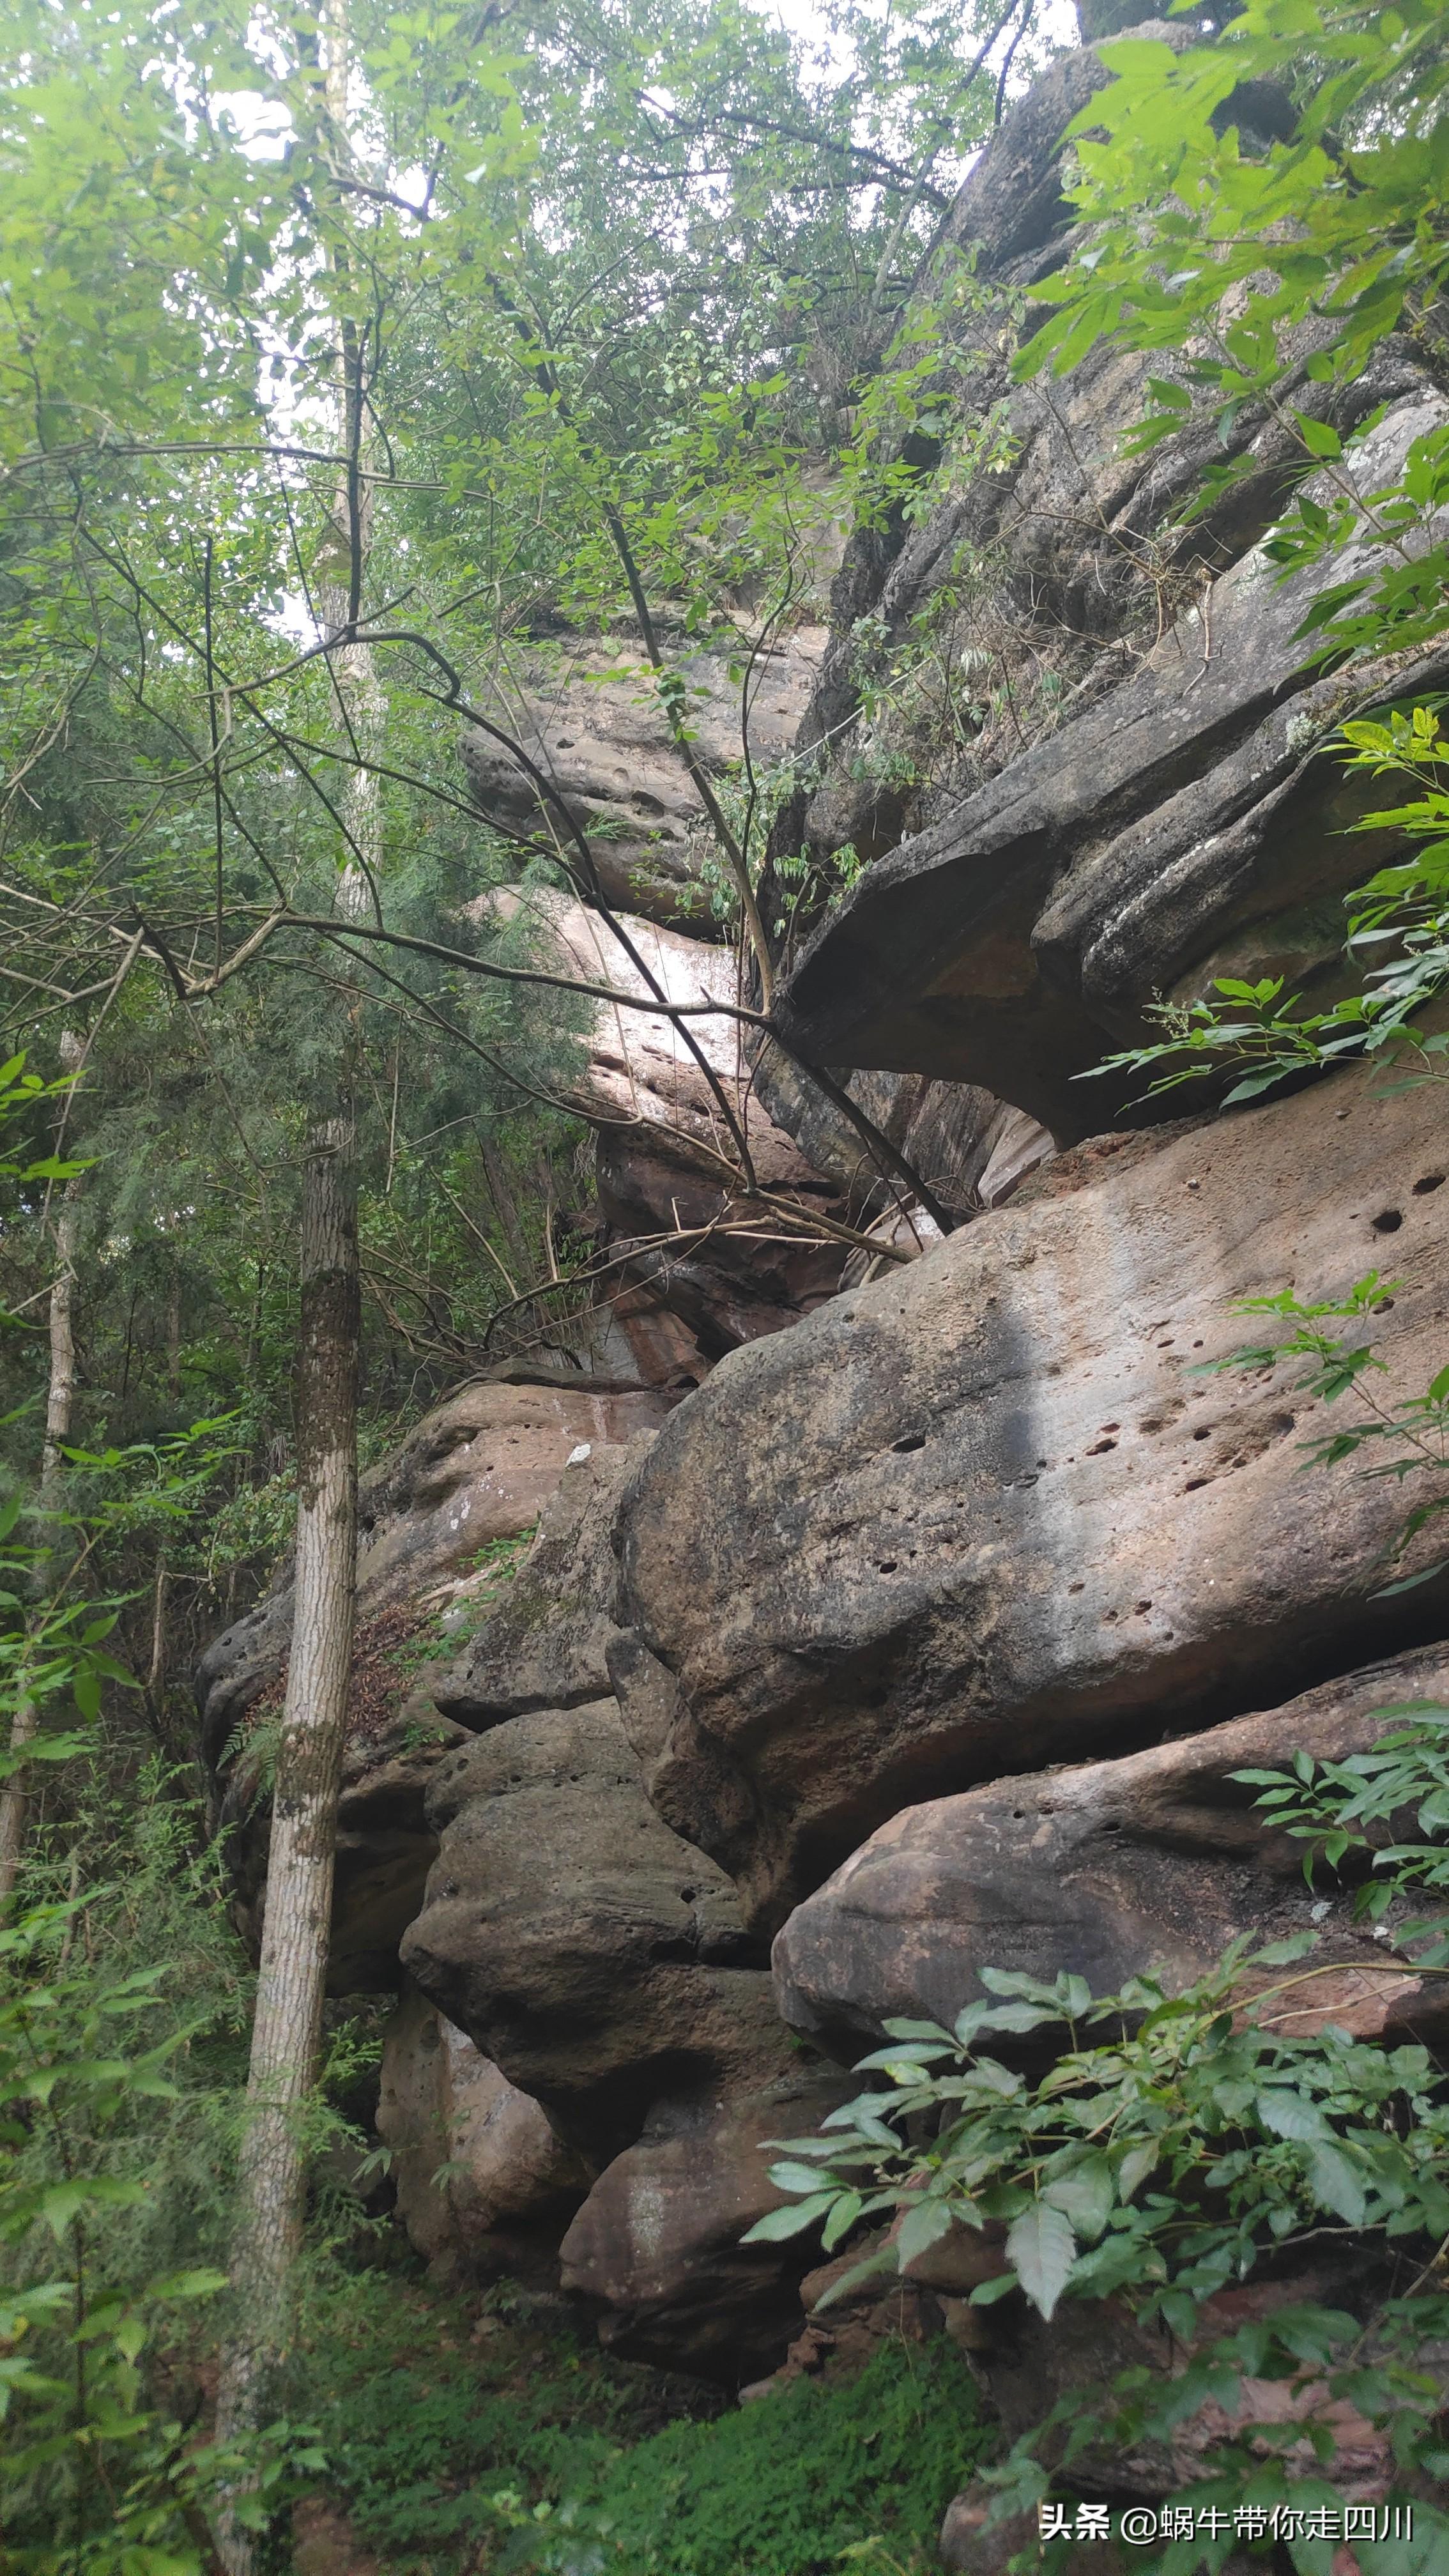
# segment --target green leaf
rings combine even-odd
[[[1269,2087],[1257,2093],[1255,2106],[1261,2123],[1273,2135],[1285,2140],[1314,2141],[1331,2135],[1324,2117],[1314,2104],[1285,2087]]]
[[[1334,461],[1341,459],[1343,452],[1341,441],[1337,433],[1329,424],[1296,412],[1293,416],[1298,435],[1311,455],[1321,460]]]
[[[954,2222],[948,2205],[940,2198],[919,2198],[908,2208],[896,2238],[900,2268],[904,2271],[910,2263],[951,2232]]]
[[[1065,2214],[1077,2235],[1090,2241],[1100,2236],[1109,2219],[1116,2197],[1116,2184],[1110,2162],[1104,2154],[1092,2154],[1068,2172],[1052,2176],[1043,2187],[1042,2200]]]
[[[969,2304],[979,2307],[986,2307],[996,2304],[1020,2286],[1016,2274],[1008,2271],[976,2285],[969,2295]]]
[[[768,2213],[752,2225],[739,2240],[743,2243],[783,2241],[801,2233],[817,2221],[839,2196],[835,2190],[815,2192],[797,2203]]]
[[[823,2251],[831,2253],[855,2225],[864,2207],[864,2198],[858,2191],[846,2191],[839,2196],[822,2229],[821,2240]]]
[[[822,2187],[820,2172],[807,2165],[785,2161],[771,2165],[768,2177],[775,2188],[788,2192],[818,2193]]]
[[[1116,2187],[1121,2200],[1125,2204],[1131,2201],[1143,2182],[1152,2174],[1160,2159],[1160,2147],[1155,2141],[1148,2141],[1129,2149],[1121,2159],[1117,2170]]]
[[[1361,2227],[1366,2213],[1367,2200],[1360,2174],[1338,2146],[1320,2142],[1312,2147],[1308,2159],[1308,2179],[1317,2204],[1342,2218],[1352,2227]]]
[[[1076,2238],[1067,2217],[1058,2209],[1040,2199],[1012,2223],[1007,2235],[1006,2252],[1028,2297],[1046,2321],[1050,2321],[1071,2273],[1077,2251]]]

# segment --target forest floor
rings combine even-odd
[[[323,2489],[296,2509],[288,2576],[496,2576],[527,2568],[562,2576],[815,2576],[847,2562],[882,2576],[928,2576],[943,2510],[989,2445],[968,2371],[953,2347],[889,2346],[850,2381],[797,2381],[743,2409],[687,2378],[612,2360],[561,2300],[504,2281],[478,2291],[444,2291],[382,2235],[374,2262],[330,2274],[311,2299],[298,2385],[329,2462]]]

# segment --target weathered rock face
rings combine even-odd
[[[979,1994],[985,1966],[1051,1979],[1063,1968],[1085,1977],[1096,1995],[1118,1992],[1129,1978],[1157,1968],[1174,1989],[1202,1974],[1242,1932],[1269,1940],[1321,1926],[1322,1944],[1343,1972],[1294,1990],[1287,2030],[1298,2036],[1326,2020],[1361,2033],[1426,2036],[1449,2027],[1449,2003],[1432,1979],[1409,1977],[1352,1924],[1352,1892],[1330,1878],[1322,1895],[1303,1885],[1303,1845],[1274,1830],[1234,1771],[1285,1766],[1294,1750],[1335,1762],[1366,1750],[1389,1729],[1380,1711],[1407,1701],[1443,1701],[1449,1689],[1449,1652],[1432,1646],[1356,1672],[1278,1707],[1115,1760],[997,1780],[982,1789],[901,1811],[790,1916],[773,1947],[777,1993],[785,2020],[835,2054],[850,2058],[877,2044],[888,2018],[930,2016],[948,2025]]]
[[[665,1419],[670,1399],[649,1389],[595,1395],[543,1385],[484,1382],[465,1388],[425,1418],[399,1451],[362,1479],[359,1498],[358,1627],[399,1604],[415,1611],[493,1541],[516,1536],[537,1520],[571,1453],[580,1446],[622,1442]],[[241,1715],[283,1668],[293,1618],[290,1568],[285,1566],[272,1589],[209,1648],[196,1670],[203,1757],[214,1765]]]
[[[332,1993],[386,1991],[398,1983],[398,1942],[418,1911],[438,1842],[425,1813],[428,1786],[440,1757],[468,1737],[453,1715],[439,1713],[430,1682],[444,1667],[416,1654],[420,1633],[449,1618],[467,1618],[493,1594],[494,1578],[480,1552],[531,1527],[575,1452],[622,1457],[623,1445],[664,1418],[671,1399],[647,1389],[601,1394],[490,1381],[464,1390],[425,1419],[401,1450],[364,1480],[360,1499],[359,1598],[339,1819],[329,1980]],[[196,1672],[202,1751],[212,1777],[219,1823],[231,1829],[239,1927],[255,1948],[259,1942],[270,1834],[263,1766],[246,1750],[249,1729],[264,1748],[267,1720],[279,1711],[292,1613],[290,1570],[285,1565],[272,1589],[207,1651]]]
[[[1220,448],[1210,410],[1189,408],[1174,436],[1141,455],[1124,454],[1122,431],[1144,409],[1147,374],[1174,361],[1098,346],[1064,378],[1011,383],[1009,294],[1060,265],[1070,233],[1059,168],[1066,124],[1111,77],[1111,44],[1062,55],[1003,122],[942,225],[943,243],[971,250],[987,305],[962,327],[947,399],[1002,428],[973,472],[950,471],[928,507],[941,449],[917,436],[900,458],[918,480],[913,507],[852,538],[832,595],[831,638],[795,747],[802,783],[778,821],[774,847],[785,858],[804,846],[828,884],[833,856],[848,842],[870,865],[796,956],[775,1016],[786,1039],[816,1061],[980,1084],[1069,1140],[1138,1110],[1134,1090],[1072,1080],[1122,1039],[1135,1040],[1152,997],[1195,998],[1218,975],[1281,973],[1324,994],[1341,982],[1341,894],[1372,865],[1371,847],[1336,837],[1378,794],[1318,755],[1342,717],[1389,696],[1442,686],[1442,650],[1314,678],[1296,629],[1328,574],[1310,567],[1280,583],[1256,549],[1302,468],[1288,415],[1245,408],[1222,432],[1239,471],[1233,484],[1185,526],[1180,513]],[[1388,342],[1354,386],[1325,391],[1305,375],[1316,344],[1311,328],[1289,350],[1288,401],[1348,435],[1386,408],[1352,466],[1365,490],[1386,480],[1411,438],[1443,418],[1443,400],[1406,342]],[[1291,106],[1267,84],[1249,84],[1221,109],[1250,153],[1289,128]],[[1186,50],[1194,30],[1153,19],[1132,32]],[[1100,0],[1093,34],[1119,33],[1128,0]],[[1352,573],[1351,548],[1330,577]],[[921,637],[936,649],[923,675]]]
[[[743,2250],[749,2220],[770,2205],[764,2139],[814,2125],[842,2081],[783,2026],[764,1940],[790,1914],[775,1957],[786,2017],[844,2058],[897,2013],[952,2017],[987,1965],[1083,1971],[1100,1990],[1159,1964],[1174,1979],[1202,1970],[1238,1930],[1283,1931],[1313,1916],[1298,1853],[1265,1830],[1228,1774],[1363,1744],[1384,1700],[1449,1689],[1449,1577],[1380,1599],[1385,1551],[1406,1507],[1397,1487],[1303,1473],[1302,1444],[1325,1428],[1292,1369],[1201,1374],[1253,1328],[1233,1302],[1290,1285],[1317,1296],[1381,1264],[1396,1276],[1374,1325],[1396,1395],[1420,1389],[1446,1358],[1446,1151],[1433,1092],[1375,1097],[1356,1074],[1220,1121],[1141,1133],[1151,1113],[1075,1077],[1140,1027],[1161,990],[1181,1000],[1224,971],[1332,990],[1343,888],[1388,854],[1340,835],[1360,807],[1320,748],[1344,714],[1443,681],[1441,653],[1315,681],[1296,666],[1309,583],[1278,586],[1255,551],[1295,472],[1279,420],[1241,414],[1229,444],[1246,471],[1187,533],[1174,517],[1216,446],[1204,418],[1146,457],[1123,458],[1147,363],[1096,349],[1069,379],[1012,390],[997,308],[967,351],[982,420],[1001,398],[1010,441],[915,509],[853,538],[832,597],[832,632],[778,670],[756,744],[795,750],[800,779],[774,834],[776,857],[805,849],[825,889],[848,841],[867,864],[800,956],[787,938],[780,1031],[745,1044],[733,960],[696,904],[694,798],[643,677],[600,685],[607,639],[528,672],[523,713],[502,711],[591,838],[605,891],[628,909],[633,956],[581,905],[528,896],[540,938],[572,975],[611,988],[580,1049],[575,1103],[600,1126],[596,1243],[613,1320],[588,1346],[667,1394],[492,1384],[462,1391],[368,1485],[355,1720],[343,1781],[334,1985],[385,1985],[402,1948],[411,1989],[389,2047],[399,2181],[409,2225],[424,2247],[522,2259],[563,2225],[568,2282],[621,2354],[688,2365],[726,2383],[775,2364],[799,2321],[796,2273],[815,2248]],[[1060,135],[1110,73],[1093,52],[1062,56],[981,155],[944,230],[990,287],[1022,287],[1061,261]],[[959,2247],[910,2282],[913,2313],[972,2350],[1009,2431],[1069,2378],[1145,2357],[1131,2320],[1078,2311],[1038,2333],[1015,2300],[989,2313],[968,2305]],[[1346,433],[1382,404],[1365,464],[1381,478],[1407,440],[1447,414],[1409,350],[1391,345],[1354,387],[1286,389]],[[285,1582],[202,1667],[214,1764],[240,1716],[276,1689],[291,1614]],[[542,1523],[485,1629],[413,1687],[399,1660],[484,1545]],[[1446,2007],[1396,1979],[1346,1923],[1343,1899],[1322,1918],[1344,1965],[1310,2009],[1362,2029],[1443,2027]],[[895,1265],[911,1228],[807,1063],[848,1077],[850,1094],[966,1226]],[[553,810],[520,768],[479,739],[468,759],[484,807],[531,837]],[[734,756],[731,694],[701,669],[706,757]],[[902,647],[935,637],[940,687],[891,687]],[[1197,2451],[1126,2465],[1142,2494],[1194,2473]],[[716,1007],[695,1020],[703,1067],[647,993]],[[751,1207],[731,1168],[731,1120],[745,1130],[762,1195]],[[980,2530],[963,2507],[947,2563],[978,2567]],[[1270,133],[1274,97],[1227,102],[1242,131]],[[1052,1157],[1054,1141],[1121,1114],[1124,1128]],[[431,2190],[444,2149],[462,2168],[452,2203]],[[1116,25],[1130,0],[1092,0],[1092,26]],[[249,1834],[250,1904],[265,1865],[260,1825]],[[917,435],[919,501],[938,451]]]
[[[690,924],[707,939],[717,930],[698,868],[703,805],[671,738],[649,665],[637,642],[572,639],[549,652],[537,647],[524,656],[515,693],[499,699],[495,719],[549,782],[546,796],[506,747],[476,728],[464,733],[461,749],[482,814],[507,830],[568,845],[565,815],[586,835],[605,895],[614,906],[661,921]],[[749,742],[753,758],[771,760],[787,751],[803,713],[825,638],[821,629],[805,625],[762,655],[749,702]],[[698,756],[713,772],[739,766],[742,759],[741,688],[730,676],[730,653],[694,651],[670,658],[691,692],[690,723]]]
[[[839,1223],[865,1224],[895,1201],[849,1120],[773,1048],[752,1063],[735,1010],[742,998],[736,953],[629,916],[614,929],[580,903],[545,888],[490,896],[486,910],[525,929],[537,963],[646,1005],[659,998],[692,1012],[687,1031],[660,1010],[619,1001],[598,1005],[568,1095],[597,1126],[598,1256],[611,1325],[646,1383],[681,1387],[700,1382],[723,1352],[793,1324],[835,1292],[851,1253]],[[938,1192],[959,1209],[1004,1191],[1051,1148],[1045,1133],[985,1093],[956,1085],[866,1075],[853,1085],[859,1104]],[[767,1204],[742,1192],[734,1121]]]
[[[1156,996],[1193,1000],[1220,975],[1281,974],[1343,987],[1341,896],[1391,853],[1336,837],[1383,798],[1373,783],[1350,779],[1320,749],[1344,718],[1396,694],[1429,694],[1442,687],[1449,657],[1441,648],[1313,681],[1297,631],[1324,578],[1315,568],[1284,580],[1253,550],[1206,588],[1118,685],[871,868],[798,965],[777,1017],[788,1040],[819,1061],[910,1070],[985,1085],[1070,1138],[1126,1108],[1142,1082],[1077,1083],[1112,1045],[1145,1035],[1144,1006]],[[1410,388],[1354,454],[1360,490],[1391,481],[1411,440],[1443,424],[1446,406],[1403,363],[1386,389]],[[1367,568],[1367,551],[1348,547],[1334,564],[1337,579]]]
[[[777,2246],[740,2244],[746,2230],[785,2199],[768,2182],[769,2138],[811,2132],[849,2090],[837,2077],[807,2070],[730,2101],[703,2105],[695,2119],[668,2136],[649,2135],[612,2162],[574,2219],[561,2247],[562,2286],[600,2305],[602,2341],[622,2358],[684,2367],[731,2385],[778,2365],[800,2320],[799,2281],[816,2256],[808,2236]]]
[[[456,1661],[441,1670],[432,1687],[439,1713],[475,1733],[540,1710],[564,1711],[609,1695],[607,1652],[616,1630],[613,1519],[622,1488],[643,1461],[652,1434],[644,1433],[627,1445],[579,1443],[541,1515],[533,1544],[487,1620]]]
[[[699,2094],[729,2078],[766,2079],[784,2062],[789,2045],[774,2013],[763,1947],[746,1933],[734,1887],[718,1866],[676,1835],[646,1799],[640,1753],[626,1731],[608,1677],[615,1569],[610,1530],[619,1494],[647,1443],[598,1448],[568,1468],[509,1596],[455,1672],[434,1686],[441,1711],[483,1731],[435,1765],[427,1818],[441,1845],[422,1906],[403,1943],[403,1960],[423,1991],[517,2086],[542,2101],[561,2128],[604,2160],[635,2137],[660,2096]]]
[[[526,2271],[546,2261],[563,2222],[590,2185],[589,2167],[555,2134],[540,2106],[514,2086],[410,1985],[405,1987],[385,2041],[377,2129],[391,2151],[399,2214],[415,2249],[426,2258],[464,2258],[477,2269]]]
[[[401,1945],[404,1964],[426,1994],[523,2088],[540,2099],[565,2133],[609,2152],[636,2136],[651,2102],[775,2069],[784,2048],[760,1948],[745,1931],[735,1890],[719,1867],[675,1836],[645,1800],[638,1761],[611,1700],[509,1720],[439,1766],[428,1814],[443,1838],[422,1911]]]
[[[772,1925],[900,1805],[1037,1764],[1130,1746],[1273,1698],[1403,1637],[1408,1615],[1430,1636],[1446,1615],[1444,1578],[1397,1602],[1372,1598],[1401,1509],[1396,1489],[1348,1474],[1305,1480],[1299,1443],[1319,1425],[1293,1370],[1203,1377],[1197,1368],[1239,1342],[1233,1301],[1299,1281],[1316,1289],[1369,1267],[1389,1231],[1402,1286],[1380,1320],[1383,1353],[1405,1389],[1428,1383],[1444,1348],[1445,1167],[1432,1093],[1373,1094],[1356,1073],[1292,1099],[1168,1138],[1110,1138],[1060,1158],[1013,1200],[897,1275],[840,1299],[789,1335],[731,1356],[658,1435],[626,1517],[623,1560],[632,1624],[682,1688],[671,1770],[675,1827],[688,1821],[696,1776],[699,1835],[740,1880],[754,1920]],[[735,1823],[717,1833],[722,1769],[735,1781]]]

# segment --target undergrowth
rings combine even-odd
[[[952,2345],[942,2341],[923,2350],[901,2343],[884,2346],[857,2377],[840,2385],[803,2379],[710,2424],[679,2423],[613,2460],[582,2494],[568,2499],[504,2565],[547,2571],[547,2576],[821,2576],[849,2556],[867,2567],[935,2568],[935,2540],[947,2505],[992,2444],[967,2367]]]
[[[848,2386],[802,2381],[750,2406],[705,2420],[682,2415],[699,2391],[613,2361],[534,2302],[495,2291],[481,2323],[416,2280],[373,2273],[336,2286],[316,2312],[303,2361],[326,2454],[331,2486],[356,2536],[394,2576],[667,2576],[820,2576],[854,2548],[869,2566],[926,2567],[943,2511],[987,2446],[969,2373],[952,2346],[886,2348]],[[889,2544],[889,2559],[870,2548],[877,2536]]]

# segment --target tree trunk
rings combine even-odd
[[[49,1369],[44,1446],[38,1501],[43,1512],[55,1506],[62,1467],[62,1451],[70,1436],[75,1387],[74,1305],[82,1175],[76,1173],[65,1186],[55,1233],[57,1273],[49,1299]],[[23,1847],[28,1804],[25,1768],[14,1771],[0,1788],[0,1907],[13,1895]],[[35,1700],[23,1695],[16,1704],[8,1746],[12,1755],[21,1755],[36,1738],[40,1714]]]
[[[260,1973],[251,2051],[246,2125],[239,2163],[233,2265],[236,2318],[219,2392],[218,2431],[223,2440],[241,2437],[263,2424],[289,2337],[292,2281],[304,2219],[303,2111],[317,2069],[328,1956],[338,1796],[350,1678],[356,1573],[356,1414],[360,1300],[351,1113],[315,1124],[304,1176],[297,1402],[298,1506],[294,1619],[275,1785]],[[252,2576],[256,2542],[226,2514],[219,2542],[228,2576]]]

